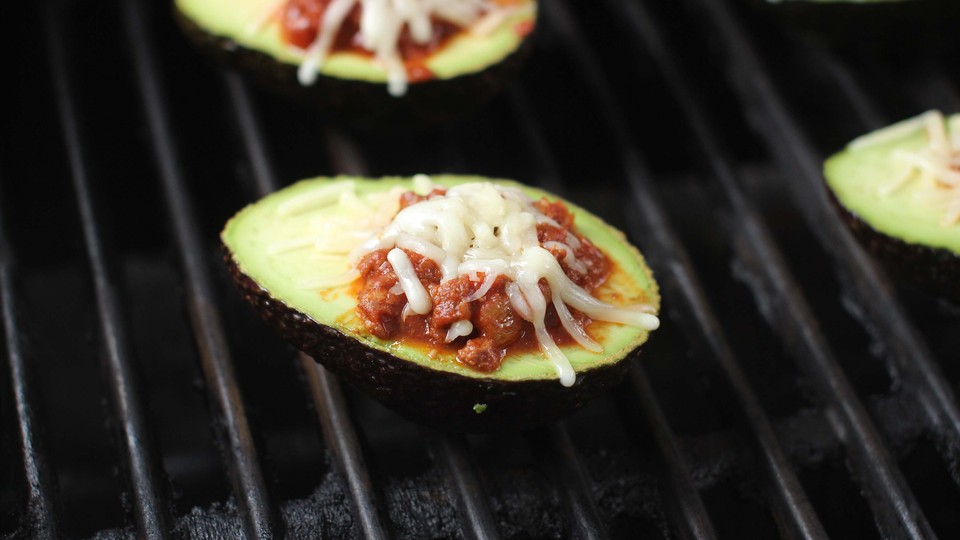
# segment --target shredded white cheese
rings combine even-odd
[[[463,320],[452,323],[445,337],[445,342],[449,343],[460,337],[465,337],[470,335],[473,330],[473,324],[467,320]]]
[[[575,256],[581,242],[570,233],[563,242],[538,243],[537,223],[556,223],[537,209],[533,201],[519,189],[482,182],[462,184],[399,210],[402,188],[358,196],[354,181],[343,180],[284,201],[276,210],[279,217],[307,220],[311,234],[302,238],[287,239],[267,247],[270,255],[312,247],[323,257],[335,256],[347,259],[347,266],[333,275],[318,276],[301,284],[309,289],[340,286],[360,277],[355,266],[365,254],[388,248],[387,260],[400,281],[389,293],[406,296],[402,319],[412,314],[428,315],[433,309],[432,298],[420,280],[406,250],[434,261],[441,268],[442,282],[464,276],[481,283],[478,289],[464,300],[471,302],[484,298],[500,275],[508,280],[505,291],[516,314],[533,325],[541,352],[552,362],[562,384],[569,387],[577,380],[572,365],[546,329],[545,314],[552,303],[565,330],[580,346],[592,352],[602,352],[602,346],[591,338],[569,311],[572,307],[594,320],[616,323],[652,330],[660,326],[651,306],[642,304],[620,307],[601,302],[568,278],[550,248],[562,250],[562,263],[578,272],[587,267]],[[470,335],[474,329],[470,321],[454,321],[445,337],[447,342]],[[427,175],[416,176],[413,191],[427,197],[436,187]],[[313,217],[301,214],[337,203],[338,211]],[[538,286],[542,279],[550,285],[551,296],[547,299]]]
[[[855,150],[893,142],[923,130],[927,137],[927,145],[919,150],[893,150],[892,158],[903,165],[903,171],[891,181],[879,187],[878,192],[882,197],[890,196],[911,181],[919,181],[933,195],[932,202],[942,213],[939,222],[942,227],[960,226],[960,113],[947,118],[939,111],[929,111],[919,116],[903,121],[856,139],[850,143],[849,148]]]
[[[332,0],[324,11],[315,39],[303,52],[303,59],[298,70],[298,81],[305,86],[312,85],[318,77],[318,72],[329,56],[336,37],[351,11],[359,4],[361,12],[359,44],[374,54],[376,61],[387,71],[388,93],[397,97],[405,95],[410,80],[399,47],[399,39],[407,28],[414,43],[423,45],[430,42],[434,35],[433,20],[447,21],[467,30],[475,35],[487,35],[496,29],[520,7],[503,5],[493,0]],[[263,27],[265,17],[275,15],[286,0],[282,1],[250,24],[249,32],[259,31]]]
[[[433,304],[429,293],[420,280],[406,252],[399,248],[393,248],[388,253],[387,258],[398,278],[411,310],[415,313],[422,315],[428,314],[432,310]]]

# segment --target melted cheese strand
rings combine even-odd
[[[960,115],[955,114],[946,119],[940,111],[929,111],[918,117],[903,121],[855,140],[848,146],[851,150],[894,141],[911,135],[919,130],[923,130],[927,138],[927,145],[919,150],[896,149],[892,151],[892,158],[907,165],[907,170],[893,181],[881,186],[877,190],[880,196],[885,197],[891,195],[912,179],[919,178],[921,188],[929,193],[932,207],[936,210],[942,209],[943,213],[938,224],[945,228],[960,224]]]
[[[954,195],[954,199],[948,206],[947,210],[940,223],[941,227],[949,227],[960,223],[960,195]]]
[[[422,315],[429,313],[433,306],[430,295],[421,282],[408,256],[402,249],[395,248],[388,252],[387,258],[398,278],[404,293],[413,312]]]
[[[552,301],[562,325],[569,335],[573,337],[581,346],[590,351],[596,353],[601,353],[603,350],[602,346],[592,339],[574,318],[563,301],[562,296],[556,291],[552,291]]]
[[[485,274],[485,277],[480,287],[475,292],[464,299],[467,302],[472,302],[480,299],[487,294],[495,283],[500,274],[496,272],[490,272]]]
[[[422,45],[428,44],[434,37],[433,18],[441,19],[482,34],[491,33],[519,8],[502,6],[488,0],[333,0],[326,8],[314,41],[308,46],[298,71],[298,80],[303,86],[312,85],[318,77],[318,70],[322,67],[330,53],[335,39],[347,17],[358,1],[361,7],[359,40],[363,47],[372,52],[387,73],[388,92],[397,98],[406,94],[408,83],[407,70],[399,49],[399,41],[404,29],[409,29],[411,39],[416,43]]]
[[[554,241],[548,241],[543,243],[543,247],[549,249],[555,249],[562,250],[564,261],[570,268],[579,273],[586,273],[587,269],[584,263],[575,258],[574,253],[572,248],[566,244]]]
[[[449,343],[460,337],[465,337],[470,335],[473,330],[473,325],[470,321],[462,320],[452,323],[445,337],[445,343]]]
[[[357,0],[333,0],[326,8],[317,33],[317,37],[307,50],[305,57],[298,70],[298,81],[305,86],[313,85],[318,76],[318,70],[325,61],[338,31],[343,22],[349,14]]]
[[[929,149],[937,154],[948,155],[952,150],[951,145],[947,137],[945,121],[942,114],[934,114],[926,117],[925,125],[929,141]]]
[[[879,188],[879,192],[881,196],[889,196],[897,191],[910,180],[915,175],[915,171],[910,168],[905,168],[895,180],[884,185]]]
[[[516,283],[510,282],[505,288],[507,294],[513,308],[521,318],[531,323],[533,319],[533,314],[530,306],[527,302]]]
[[[522,295],[531,309],[532,321],[540,348],[552,362],[562,385],[566,387],[572,386],[575,381],[575,374],[571,364],[550,335],[545,326],[546,302],[538,284],[538,276],[529,270],[522,270],[518,273],[516,282]]]
[[[568,305],[583,312],[593,319],[624,324],[650,330],[654,330],[659,327],[659,318],[647,312],[642,305],[623,308],[616,307],[598,300],[570,280],[564,273],[554,257],[544,249],[537,246],[526,251],[523,258],[519,265],[538,269],[551,287],[559,290],[563,301]]]

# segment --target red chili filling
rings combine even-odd
[[[464,29],[446,20],[432,18],[432,37],[428,43],[421,44],[414,41],[408,28],[404,26],[398,41],[399,53],[404,61],[410,82],[418,82],[432,79],[435,75],[426,67],[426,59],[443,46],[453,37]],[[320,22],[327,8],[332,0],[286,0],[280,11],[281,35],[286,42],[299,48],[307,49],[316,39]],[[360,41],[361,4],[357,3],[352,9],[337,33],[331,48],[331,52],[352,52],[372,56],[371,52],[363,47]],[[533,22],[526,22],[517,25],[516,31],[522,38],[533,30]],[[519,0],[495,0],[498,5],[516,5]]]
[[[331,0],[287,0],[281,11],[281,22],[282,36],[286,42],[302,49],[308,48],[316,39],[320,22]],[[434,52],[440,48],[453,36],[463,30],[459,26],[444,20],[434,19],[432,37],[428,43],[420,44],[413,41],[409,29],[405,27],[402,31],[398,41],[399,52],[406,65],[409,81],[416,82],[432,79],[433,75],[425,65],[426,59]],[[353,8],[340,28],[331,47],[331,52],[351,52],[372,56],[371,52],[361,46],[360,38],[361,4],[357,3]]]
[[[459,362],[475,370],[488,373],[498,370],[508,353],[536,350],[538,345],[532,323],[524,320],[515,312],[505,291],[508,279],[502,275],[482,298],[471,302],[465,300],[480,288],[483,280],[483,273],[477,282],[463,276],[441,283],[441,270],[435,262],[414,252],[405,250],[418,276],[433,299],[433,310],[426,315],[410,314],[404,319],[402,313],[406,300],[405,295],[391,292],[398,283],[398,279],[387,259],[388,248],[368,253],[358,264],[362,284],[358,294],[358,313],[368,332],[382,339],[391,339],[422,344],[436,350],[455,353]],[[568,232],[580,240],[574,254],[580,264],[574,269],[566,263],[564,249],[557,247],[549,249],[559,261],[566,276],[591,293],[606,280],[611,270],[611,262],[598,248],[573,230],[574,217],[563,203],[542,199],[535,203],[536,208],[558,224],[538,224],[537,230],[540,243],[555,241],[566,243]],[[545,279],[540,281],[540,287],[548,303],[545,323],[552,338],[560,345],[573,343],[573,339],[565,331],[551,302],[550,288]],[[473,332],[468,336],[444,343],[451,323],[468,319],[473,325]],[[409,192],[401,196],[401,208],[428,198]],[[572,315],[584,328],[592,321],[585,315],[571,308]],[[443,190],[436,190],[429,195],[442,194]]]

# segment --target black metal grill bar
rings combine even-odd
[[[595,540],[607,538],[608,536],[591,495],[592,491],[589,476],[565,425],[561,422],[557,422],[525,434],[531,446],[542,461],[548,465],[547,471],[558,489],[561,501],[568,511],[566,523],[568,527],[568,533],[572,538]]]
[[[317,409],[325,439],[331,447],[335,458],[346,478],[351,500],[360,522],[360,527],[366,539],[385,539],[390,537],[384,524],[383,511],[376,496],[376,490],[366,466],[356,429],[352,423],[340,382],[323,367],[319,365],[310,357],[301,353],[299,359],[306,375],[314,401],[318,405]]]
[[[949,438],[952,444],[941,445],[954,453],[960,446],[960,414],[953,391],[934,360],[928,348],[898,302],[889,279],[859,246],[837,216],[825,190],[820,171],[822,160],[787,107],[784,99],[763,67],[760,58],[735,15],[720,3],[707,0],[699,2],[709,17],[730,57],[734,86],[757,129],[769,142],[769,146],[786,174],[798,177],[799,182],[786,182],[809,225],[835,260],[838,272],[854,295],[862,312],[864,322],[875,338],[885,346],[914,393],[928,416]]]
[[[59,515],[56,498],[56,484],[53,473],[48,464],[41,438],[38,432],[35,393],[31,384],[30,367],[23,350],[23,332],[19,324],[14,257],[4,230],[5,223],[0,220],[0,311],[5,337],[7,362],[10,373],[11,390],[16,415],[23,468],[23,480],[26,491],[26,508],[21,520],[19,532],[26,536],[45,539],[60,538]],[[0,193],[0,213],[5,202]]]
[[[645,370],[639,363],[631,368],[629,376],[632,387],[642,406],[646,423],[653,435],[659,448],[661,458],[664,462],[663,481],[670,495],[665,501],[667,514],[679,538],[703,540],[714,539],[717,535],[703,501],[691,477],[683,456],[663,410],[656,399],[653,387]]]
[[[554,477],[558,478],[563,502],[569,508],[571,517],[571,533],[576,537],[598,539],[607,537],[603,524],[592,498],[588,495],[591,491],[589,479],[581,457],[571,439],[566,425],[562,422],[558,422],[535,433],[528,433],[528,438],[543,460],[553,463]],[[460,145],[454,144],[446,144],[443,149],[446,154],[448,166],[452,166],[456,169],[464,169],[465,161]],[[557,180],[560,176],[545,174],[541,174],[538,183],[543,187],[555,193],[561,193],[561,187]],[[547,431],[547,438],[558,443],[546,446],[542,445],[539,433]],[[509,91],[515,96],[523,94],[515,84]]]
[[[450,473],[452,482],[456,492],[457,506],[463,522],[468,526],[464,528],[464,534],[477,538],[496,538],[497,528],[485,494],[469,455],[465,441],[455,439],[453,435],[438,433],[436,440],[431,441],[435,453],[440,456],[443,465]],[[369,175],[369,169],[361,151],[351,137],[334,128],[327,128],[325,135],[329,157],[338,173],[364,177]]]
[[[677,441],[661,408],[654,395],[645,369],[640,362],[631,367],[630,378],[642,406],[645,419],[654,435],[661,458],[666,466],[663,471],[663,483],[672,495],[668,500],[671,506],[669,516],[678,534],[683,538],[707,539],[717,537],[702,499],[692,480],[690,473],[680,453]],[[533,150],[538,172],[538,183],[552,192],[561,194],[563,189],[558,168],[535,119],[526,94],[519,85],[512,85],[508,91],[510,101],[518,119],[525,138]]]
[[[339,381],[307,355],[300,353],[298,357],[301,368],[307,380],[309,391],[314,402],[325,440],[330,447],[339,470],[346,480],[351,502],[365,538],[388,538],[387,533],[374,486],[360,446],[356,428],[353,424]],[[237,120],[245,151],[252,166],[258,195],[264,196],[276,190],[280,185],[268,153],[260,125],[247,86],[234,74],[224,74],[224,80],[233,111]]]
[[[168,538],[170,529],[169,504],[165,496],[164,477],[147,423],[139,378],[135,367],[119,293],[120,285],[115,267],[107,253],[102,225],[98,221],[100,212],[93,197],[85,138],[81,136],[73,86],[68,73],[62,22],[67,14],[54,11],[52,2],[48,7],[46,25],[48,50],[57,102],[80,216],[87,255],[94,286],[104,352],[103,361],[113,408],[117,419],[124,469],[131,482],[134,519],[138,536],[151,539]]]
[[[879,129],[887,123],[873,101],[857,83],[852,73],[841,65],[839,59],[818,47],[809,47],[810,57],[820,64],[834,81],[860,122],[871,130]]]
[[[548,430],[548,437],[564,444],[569,443],[569,447],[558,449],[553,445],[546,447],[539,443],[540,439],[537,435],[529,434],[529,438],[544,460],[553,463],[561,492],[563,500],[574,517],[571,521],[572,531],[576,537],[598,539],[607,537],[592,498],[584,495],[592,491],[580,456],[572,442],[565,424],[558,422]],[[446,144],[443,149],[448,157],[448,163],[460,170],[465,164],[461,148],[455,144]],[[560,187],[556,176],[540,174],[540,185],[556,193],[560,193]],[[510,92],[517,93],[519,88]]]
[[[334,446],[339,441],[355,441],[334,452],[349,482],[355,508],[360,515],[366,537],[384,535],[374,496],[375,492],[357,442],[356,429],[351,425],[342,391],[338,389],[339,401],[324,404],[318,408],[318,412],[328,410],[341,419],[335,422],[321,414],[325,435]],[[463,441],[448,435],[438,434],[434,445],[444,465],[450,472],[457,494],[458,506],[468,527],[465,532],[477,538],[495,538],[498,532],[482,487]],[[280,185],[271,164],[248,90],[235,74],[226,74],[225,81],[240,127],[245,148],[252,164],[259,194],[263,196],[277,189]],[[367,169],[359,150],[347,136],[335,129],[328,129],[325,134],[331,161],[341,173],[362,176],[367,175]],[[329,395],[322,391],[321,376],[315,377],[309,371],[318,371],[329,384],[340,384],[325,369],[307,356],[301,354],[302,367],[307,373],[315,400],[329,400]],[[347,471],[352,466],[358,470]]]
[[[282,524],[275,507],[270,499],[233,367],[232,360],[204,259],[204,251],[196,235],[195,215],[186,190],[180,155],[173,143],[174,132],[168,121],[169,111],[168,100],[163,89],[153,33],[146,22],[141,1],[124,2],[122,7],[127,36],[132,53],[137,82],[144,106],[156,164],[161,176],[163,191],[170,214],[189,299],[189,310],[201,359],[204,376],[214,404],[221,438],[220,442],[245,532],[249,537],[266,538],[281,536]]]
[[[786,267],[782,254],[752,204],[739,189],[731,162],[702,103],[696,95],[679,61],[673,54],[645,9],[638,3],[616,3],[636,38],[637,47],[653,57],[692,129],[698,144],[731,204],[739,229],[735,248],[754,276],[762,276],[762,280],[748,280],[769,323],[780,334],[789,350],[798,350],[802,367],[816,382],[820,399],[826,402],[834,412],[832,426],[837,435],[847,445],[850,464],[856,478],[867,493],[881,531],[914,538],[931,538],[935,536],[921,509],[885,447],[882,439],[838,364],[795,279]]]
[[[458,510],[465,525],[462,529],[465,537],[471,540],[496,539],[500,538],[492,512],[487,502],[488,497],[479,478],[476,466],[470,454],[469,445],[464,436],[432,432],[427,437],[448,474],[448,478],[455,494]]]
[[[807,498],[758,400],[739,365],[697,277],[686,251],[670,225],[636,145],[615,105],[616,101],[609,87],[598,83],[605,80],[565,3],[557,1],[543,4],[547,19],[561,35],[579,71],[587,81],[602,115],[610,129],[614,144],[618,151],[638,208],[628,216],[639,238],[644,239],[653,261],[660,261],[663,287],[677,299],[682,298],[687,312],[686,321],[697,321],[697,331],[712,349],[735,394],[761,453],[763,465],[772,493],[772,510],[783,535],[792,538],[822,538],[826,535]]]

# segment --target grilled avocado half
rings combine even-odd
[[[321,289],[309,284],[325,264],[340,269],[349,266],[346,261],[319,257],[309,249],[277,249],[277,246],[294,246],[319,216],[352,215],[345,200],[311,211],[291,213],[283,211],[312,198],[337,182],[352,180],[352,189],[358,196],[395,189],[413,190],[413,180],[398,178],[370,179],[339,177],[304,180],[281,190],[241,210],[226,225],[221,235],[226,262],[243,296],[283,338],[356,387],[409,418],[445,430],[468,432],[514,431],[540,425],[570,413],[607,388],[620,381],[649,334],[640,328],[596,321],[589,328],[591,336],[602,345],[602,353],[590,352],[575,344],[561,346],[577,375],[573,386],[563,387],[552,364],[538,351],[508,354],[499,370],[488,374],[475,371],[457,362],[453,353],[438,353],[425,346],[380,339],[368,334],[357,314],[356,283]],[[641,254],[625,239],[624,235],[581,208],[566,202],[575,217],[576,230],[603,251],[614,265],[610,277],[592,295],[614,305],[645,304],[659,310],[658,287]],[[447,187],[467,182],[487,181],[518,187],[533,199],[559,199],[542,191],[509,181],[474,177],[432,176],[432,183]]]
[[[283,3],[276,0],[174,0],[175,14],[181,28],[190,41],[209,56],[248,75],[265,88],[316,109],[351,126],[381,129],[398,125],[402,127],[445,123],[475,110],[497,93],[530,53],[537,12],[535,0],[506,19],[493,31],[479,35],[464,31],[427,58],[424,65],[435,77],[421,82],[411,82],[403,97],[392,97],[387,90],[387,72],[372,56],[350,52],[333,52],[323,64],[313,85],[304,85],[299,82],[297,72],[304,55],[284,41],[278,24],[269,14]]]
[[[928,145],[928,135],[921,124],[914,129],[887,128],[888,136],[877,138],[875,143],[861,145],[853,144],[825,161],[824,176],[836,207],[857,238],[871,251],[902,274],[933,287],[937,291],[960,301],[960,223],[947,225],[943,222],[946,209],[946,196],[928,190],[929,180],[918,178],[907,179],[902,156],[922,150]]]

